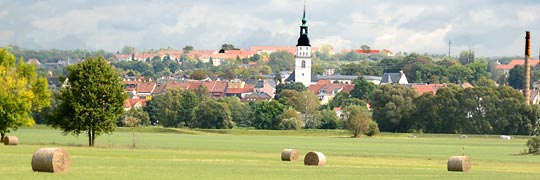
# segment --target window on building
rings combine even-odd
[[[302,68],[306,68],[306,64],[305,60],[302,60],[301,66]]]

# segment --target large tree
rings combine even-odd
[[[45,78],[38,78],[33,65],[23,63],[22,57],[17,64],[16,62],[16,58],[5,49],[0,49],[0,132],[1,136],[0,143],[4,139],[5,133],[15,130],[20,126],[25,125],[32,125],[35,123],[31,116],[31,111],[39,111],[44,107],[49,105],[51,96],[49,90],[47,89],[48,85]]]
[[[373,119],[377,122],[382,131],[401,132],[407,132],[412,124],[408,120],[411,113],[414,108],[413,99],[417,93],[413,89],[402,85],[381,85],[379,89],[375,90],[370,100],[373,111]]]
[[[191,122],[190,127],[196,128],[215,129],[227,129],[234,128],[235,124],[231,117],[231,112],[227,104],[223,102],[219,102],[213,99],[202,102],[196,107],[192,123]]]
[[[371,95],[376,88],[377,90],[377,85],[368,81],[362,76],[359,76],[354,82],[354,87],[350,92],[351,96],[357,98],[364,100],[370,100],[368,99],[372,96]]]
[[[298,97],[293,100],[293,104],[294,108],[302,114],[302,119],[306,128],[319,128],[320,124],[319,119],[316,115],[320,107],[320,101],[318,97],[312,93],[308,91],[303,91],[298,94]]]
[[[89,146],[94,146],[96,137],[103,133],[109,133],[115,130],[117,118],[124,112],[123,107],[124,101],[127,97],[120,79],[112,67],[107,63],[102,56],[97,58],[87,58],[83,62],[67,67],[68,75],[68,85],[60,90],[60,103],[56,109],[53,118],[48,118],[47,123],[55,128],[60,128],[65,134],[70,133],[77,135],[87,132]]]
[[[367,132],[372,121],[371,116],[367,108],[355,105],[352,105],[347,107],[344,112],[345,118],[345,127],[350,130],[353,134],[353,137],[359,137],[361,134],[365,134]]]
[[[524,77],[525,71],[524,66],[520,65],[517,65],[509,71],[508,81],[509,85],[515,89],[523,89],[524,87]]]
[[[279,125],[281,121],[280,115],[283,114],[285,107],[277,101],[269,101],[271,102],[263,101],[259,101],[252,104],[251,104],[253,111],[253,126],[257,129],[271,129],[275,130],[279,129]]]
[[[272,68],[272,71],[278,73],[281,71],[289,70],[293,70],[294,68],[295,62],[293,54],[287,51],[277,51],[270,54],[268,65]]]

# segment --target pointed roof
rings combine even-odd
[[[307,20],[305,14],[305,1],[304,4],[304,8],[302,21],[302,25],[300,27],[300,36],[298,40],[298,44],[295,46],[311,46],[310,43],[308,36],[307,37],[308,31]]]

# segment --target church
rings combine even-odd
[[[311,68],[311,47],[310,42],[308,36],[308,29],[306,16],[305,9],[305,4],[303,14],[302,23],[300,27],[300,36],[297,43],[296,47],[295,64],[295,69],[293,73],[284,81],[289,82],[298,82],[303,83],[308,88],[312,81],[312,77]]]

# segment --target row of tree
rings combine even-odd
[[[462,88],[458,86],[450,85],[448,87],[439,89],[435,95],[427,93],[417,97],[413,89],[400,85],[381,85],[373,94],[370,100],[373,111],[373,117],[383,131],[398,132],[454,133],[493,134],[515,134],[528,135],[532,133],[534,128],[538,126],[537,121],[540,117],[540,109],[538,105],[528,105],[520,92],[515,90],[508,86],[480,86],[473,88]]]

